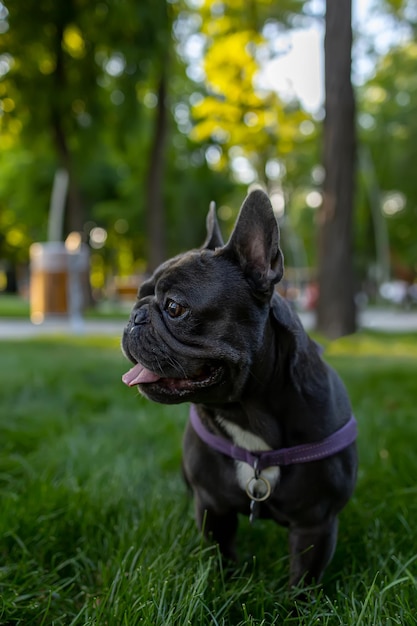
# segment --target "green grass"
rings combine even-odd
[[[164,407],[149,403],[119,381],[128,366],[120,352],[118,338],[63,338],[0,342],[0,443],[0,624],[43,625],[189,625],[346,625],[363,626],[416,624],[417,607],[417,418],[417,337],[410,335],[380,335],[367,333],[327,345],[326,355],[346,380],[360,428],[360,472],[355,496],[341,515],[339,547],[313,603],[298,603],[286,589],[288,561],[285,530],[270,522],[259,521],[253,528],[242,518],[239,533],[240,563],[233,573],[222,571],[216,548],[202,541],[194,525],[192,504],[180,477],[181,436],[187,415],[187,406]]]
[[[132,305],[132,301],[102,300],[86,310],[83,314],[86,319],[121,319],[126,320],[127,316],[131,309]],[[30,313],[30,302],[28,298],[17,295],[0,292],[0,320],[2,317],[9,318],[29,319]]]
[[[25,298],[18,296],[0,292],[0,317],[12,317],[25,318],[29,317],[30,307],[29,300]]]

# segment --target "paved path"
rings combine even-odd
[[[362,311],[359,315],[359,325],[364,328],[378,330],[384,330],[394,332],[400,332],[417,331],[417,310],[403,311],[405,310],[385,309],[369,309]]]
[[[77,323],[73,323],[67,319],[48,319],[44,323],[37,325],[33,324],[28,320],[22,319],[0,318],[0,339],[15,338],[25,339],[30,337],[60,335],[80,335],[91,336],[96,335],[121,336],[125,323],[122,319],[118,320],[81,320]]]
[[[19,338],[24,339],[30,337],[54,335],[106,335],[120,338],[125,324],[124,319],[116,320],[99,320],[95,319],[81,320],[76,324],[67,319],[50,319],[39,325],[34,325],[28,320],[22,319],[0,318],[0,339],[13,338]],[[369,309],[359,313],[359,326],[363,328],[393,332],[412,331],[417,331],[417,311],[409,311],[378,309]],[[311,330],[314,326],[314,313],[309,312],[299,314],[302,322],[307,330]]]

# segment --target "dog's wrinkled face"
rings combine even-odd
[[[152,400],[165,403],[194,402],[219,403],[232,402],[238,398],[248,378],[253,359],[262,341],[273,285],[282,277],[282,257],[278,244],[278,232],[268,199],[261,192],[253,192],[243,205],[236,225],[228,244],[223,244],[213,208],[208,216],[208,235],[203,248],[182,254],[162,264],[150,279],[141,286],[138,297],[123,335],[122,346],[124,353],[136,365],[122,378],[130,386],[138,386],[141,392]]]
[[[182,255],[162,265],[150,280],[141,286],[137,303],[132,311],[129,322],[125,329],[122,342],[124,352],[135,365],[124,377],[124,381],[131,386],[138,385],[141,392],[151,399],[159,402],[172,403],[187,401],[231,401],[237,397],[248,375],[252,355],[257,348],[264,319],[263,307],[253,299],[248,284],[238,267],[221,252],[204,249]]]

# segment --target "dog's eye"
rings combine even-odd
[[[167,299],[165,306],[165,309],[170,317],[173,318],[178,318],[182,316],[187,312],[187,308],[175,301],[171,299]]]

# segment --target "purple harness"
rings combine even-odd
[[[203,424],[194,405],[190,405],[190,420],[193,428],[199,437],[212,448],[233,459],[245,462],[260,472],[267,467],[305,463],[323,459],[333,455],[347,447],[357,439],[357,424],[353,414],[346,424],[326,438],[318,442],[304,444],[276,450],[258,451],[250,451],[235,445],[229,440],[211,433]]]

